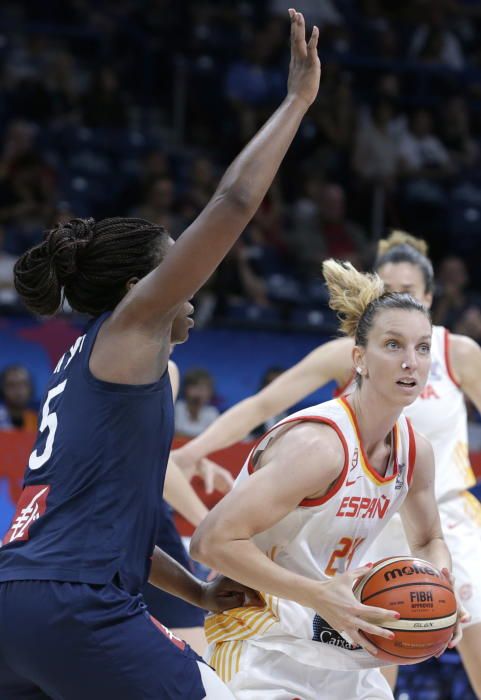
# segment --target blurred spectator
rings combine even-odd
[[[472,328],[476,328],[477,314],[465,316],[466,311],[480,306],[481,300],[479,295],[469,290],[469,276],[465,263],[460,257],[448,256],[441,261],[437,276],[438,288],[433,309],[433,320],[436,324],[445,326],[451,330],[457,329],[457,332],[467,332],[460,330],[460,323],[471,325]]]
[[[456,35],[447,29],[441,3],[427,3],[426,8],[428,15],[426,23],[422,24],[415,29],[409,51],[410,55],[417,58],[427,64],[445,66],[459,71],[464,65],[464,59],[461,45]]]
[[[463,98],[458,96],[450,99],[444,106],[442,112],[441,137],[446,148],[453,163],[462,168],[469,168],[476,164],[479,158],[480,149],[478,144],[471,134],[469,113],[466,102]]]
[[[432,116],[427,109],[418,109],[411,116],[408,130],[401,140],[399,149],[400,167],[401,173],[407,177],[430,179],[440,179],[453,173],[452,163],[448,152],[441,142],[434,133]]]
[[[0,225],[0,305],[4,305],[9,306],[14,304],[17,300],[17,294],[14,286],[13,277],[13,269],[17,258],[4,250],[4,243],[5,235],[4,230]]]
[[[32,399],[33,391],[32,380],[26,368],[20,365],[12,365],[5,368],[0,375],[0,430],[16,429],[28,431],[37,431],[37,413],[29,408]]]
[[[6,246],[11,253],[20,254],[28,247],[39,241],[46,222],[53,208],[56,194],[54,173],[38,152],[31,151],[23,154],[10,163],[4,175],[0,180],[0,224],[4,224],[7,234]]]
[[[263,118],[270,110],[272,105],[278,103],[285,93],[285,73],[278,64],[272,61],[272,49],[263,30],[257,30],[246,49],[243,58],[233,61],[228,70],[226,78],[226,94],[238,118],[240,137],[244,141],[250,138],[255,132]]]
[[[357,117],[356,107],[351,86],[351,76],[347,74],[339,74],[334,84],[326,85],[321,91],[310,112],[310,118],[317,127],[318,133],[320,157],[330,175],[337,175],[342,177],[348,164],[349,156],[351,150],[356,129]]]
[[[219,415],[218,409],[211,404],[214,394],[214,383],[211,374],[203,369],[190,369],[185,375],[182,384],[182,394],[175,406],[175,424],[176,434],[191,437],[195,437],[204,431]]]
[[[478,299],[478,303],[470,306],[465,310],[463,312],[459,318],[454,324],[453,330],[457,333],[462,335],[466,335],[474,339],[479,344],[481,344],[481,315],[480,302]]]
[[[394,182],[397,174],[398,164],[399,138],[391,127],[395,116],[391,101],[384,99],[379,99],[373,108],[372,115],[368,115],[358,132],[355,147],[353,163],[354,168],[362,180],[391,186]]]
[[[347,219],[345,190],[339,185],[332,183],[324,183],[316,177],[306,179],[305,196],[298,200],[294,206],[293,227],[291,234],[291,241],[294,245],[294,250],[301,268],[302,274],[310,276],[319,276],[322,258],[329,257],[351,260],[356,265],[362,268],[364,255],[366,248],[366,237],[360,226]]]

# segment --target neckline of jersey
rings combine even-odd
[[[393,461],[393,472],[388,476],[382,476],[370,463],[362,444],[359,426],[356,415],[352,407],[348,402],[346,397],[343,396],[337,399],[346,412],[354,430],[358,444],[361,458],[361,464],[366,475],[378,486],[384,485],[393,481],[398,475],[398,460],[397,462],[398,434],[399,431],[397,423],[393,426],[391,444],[391,453],[387,464],[386,471],[388,470],[390,462]]]

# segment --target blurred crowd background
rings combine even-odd
[[[336,318],[328,309],[319,266],[326,255],[351,260],[359,269],[370,269],[378,240],[391,228],[402,228],[428,240],[437,275],[433,321],[481,341],[481,1],[472,0],[298,0],[309,27],[320,26],[321,89],[269,193],[243,237],[195,299],[197,331],[176,356],[185,375],[175,417],[179,434],[198,435],[225,407],[264,385],[337,330]],[[289,56],[287,10],[292,0],[47,0],[43,3],[2,0],[0,7],[0,338],[0,429],[30,429],[48,370],[85,320],[69,316],[68,304],[58,325],[45,325],[30,317],[17,298],[11,278],[14,262],[25,249],[41,240],[44,230],[72,217],[139,216],[164,225],[175,239],[196,216],[211,197],[224,168],[284,97]],[[471,697],[454,653],[431,673],[403,672],[398,698],[429,700]],[[481,422],[471,406],[471,448],[481,449]],[[27,344],[37,343],[33,356]]]
[[[480,154],[481,124],[481,6],[478,0],[408,0],[402,3],[379,0],[302,0],[308,25],[319,24],[323,75],[319,96],[263,205],[245,235],[197,298],[197,322],[202,326],[222,318],[233,323],[298,328],[325,328],[336,324],[325,307],[325,295],[320,278],[320,260],[326,256],[346,257],[364,269],[371,263],[377,239],[390,227],[404,228],[428,239],[437,267],[439,285],[434,313],[435,321],[481,340],[480,280],[481,191]],[[12,263],[24,249],[41,239],[43,229],[72,216],[136,215],[164,224],[176,238],[208,201],[224,167],[285,95],[288,54],[288,0],[200,0],[174,3],[167,0],[50,0],[46,4],[3,0],[0,7],[0,294],[3,306],[18,306],[11,282]]]

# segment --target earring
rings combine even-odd
[[[359,375],[363,375],[362,374],[363,371],[361,367],[356,367],[356,371]]]

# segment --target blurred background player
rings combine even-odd
[[[364,637],[363,630],[392,639],[395,633],[380,626],[399,614],[378,608],[372,613],[354,600],[352,582],[370,567],[356,569],[386,524],[400,508],[413,553],[449,573],[451,558],[443,538],[434,492],[434,462],[431,444],[414,430],[401,412],[421,394],[429,375],[432,326],[428,309],[409,295],[386,293],[380,276],[359,274],[351,265],[328,260],[323,266],[332,308],[341,315],[341,330],[356,341],[352,355],[356,372],[356,389],[348,396],[307,408],[280,422],[255,444],[233,489],[206,517],[192,538],[192,556],[262,592],[265,602],[264,612],[254,609],[228,612],[208,618],[205,629],[211,646],[209,659],[239,700],[294,696],[309,700],[340,698],[392,698],[392,692],[377,667],[384,664],[375,656],[377,648]]]
[[[458,649],[475,692],[481,697],[481,578],[479,566],[481,559],[481,510],[478,500],[467,490],[475,481],[469,464],[467,440],[467,415],[463,394],[467,395],[477,408],[481,410],[481,349],[471,338],[449,334],[443,327],[433,326],[432,367],[427,385],[417,400],[405,412],[412,417],[414,426],[432,442],[435,454],[435,490],[445,537],[451,552],[457,592],[471,616]],[[334,380],[342,391],[352,383],[352,339],[340,338],[322,345],[258,394],[243,401],[225,413],[203,434],[173,453],[177,461],[195,461],[246,436],[255,426],[293,405],[330,380]],[[432,264],[427,257],[427,247],[423,241],[402,232],[396,232],[381,242],[375,267],[389,291],[407,292],[427,306],[431,306],[434,283]],[[376,551],[369,555],[374,560],[382,555],[405,552],[406,542],[398,520],[377,540]],[[391,683],[395,684],[395,676],[390,677]]]
[[[147,579],[195,604],[215,609],[243,602],[232,581],[204,586],[155,546],[160,513],[160,501],[173,431],[172,393],[167,368],[171,343],[186,341],[192,324],[190,298],[209,277],[255,213],[318,90],[320,74],[316,27],[306,44],[304,18],[291,9],[291,57],[287,95],[276,112],[229,167],[209,203],[175,244],[162,227],[137,218],[73,219],[48,231],[43,241],[23,254],[15,265],[15,289],[30,310],[45,316],[58,312],[64,295],[72,308],[94,317],[90,327],[58,361],[47,387],[37,439],[26,470],[24,486],[13,520],[0,551],[0,695],[11,698],[60,696],[68,700],[113,697],[125,700],[144,698],[227,698],[231,696],[214,673],[194,652],[149,616],[139,591]]]
[[[19,365],[12,365],[5,368],[0,375],[0,429],[4,430],[15,429],[35,432],[37,429],[37,413],[31,407],[33,395],[33,390],[32,379],[26,367]]]

